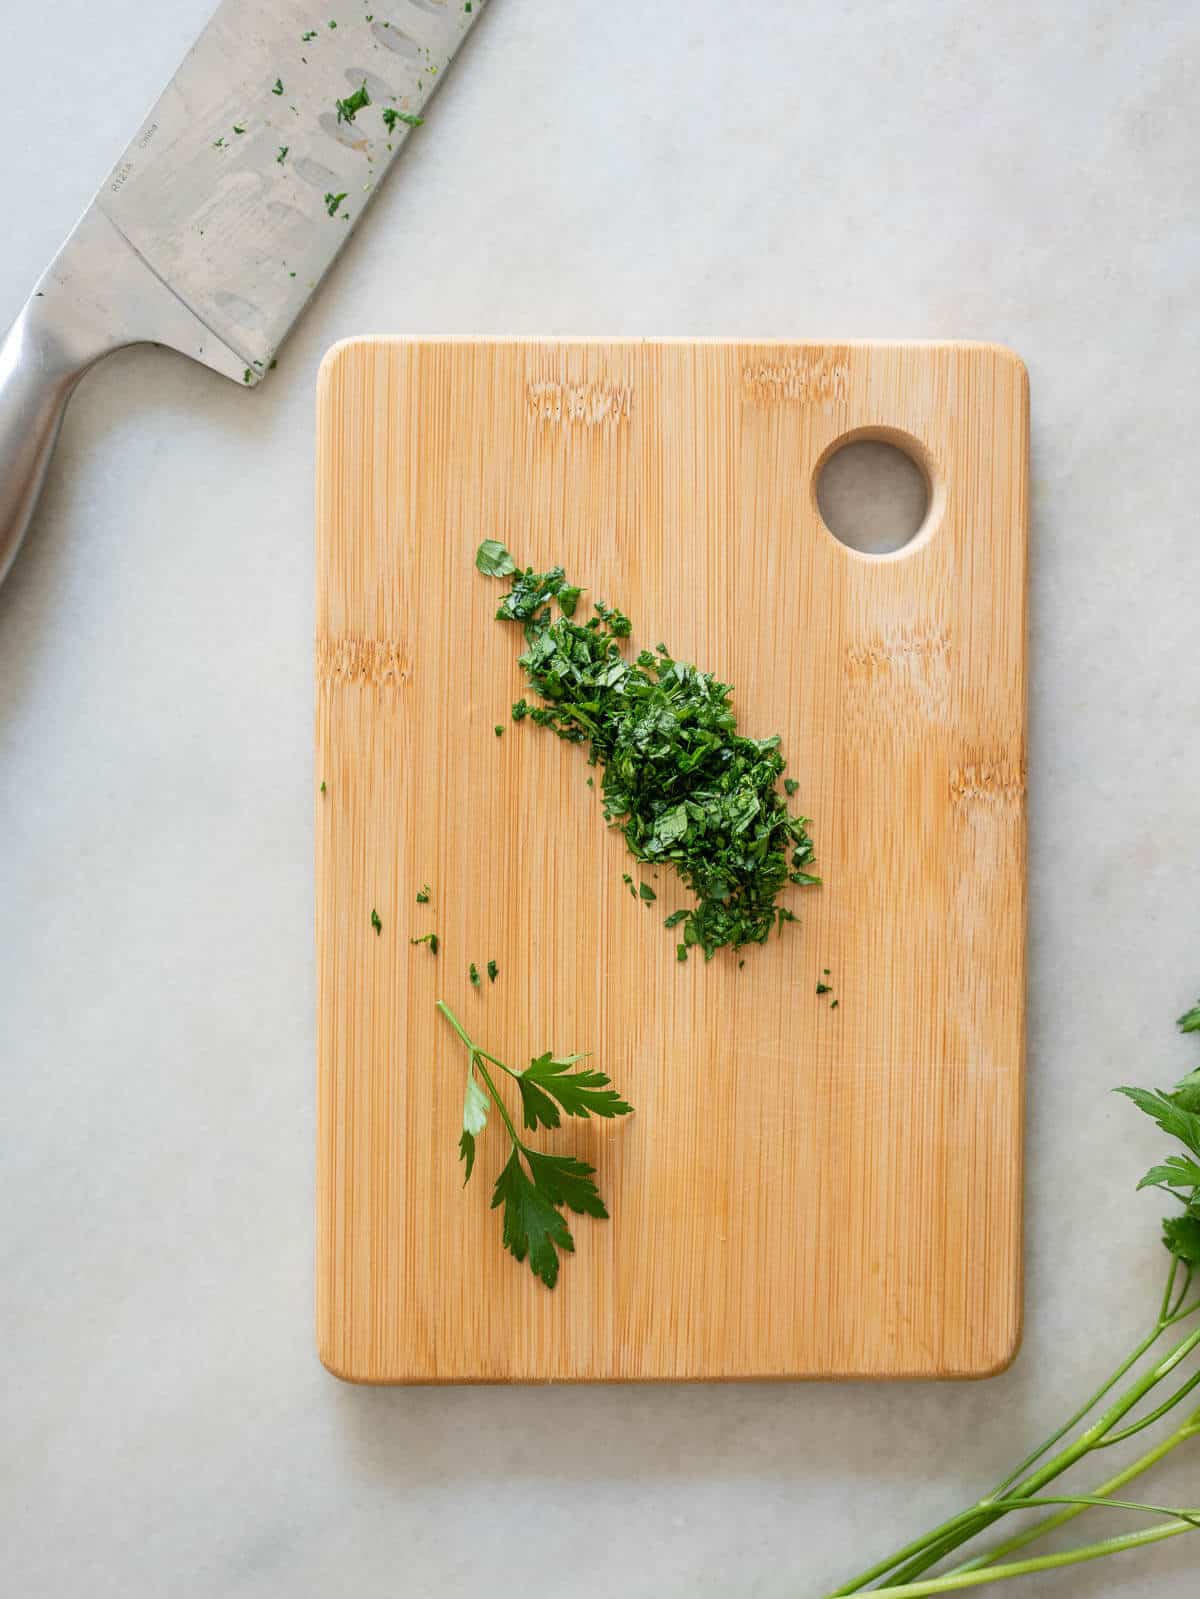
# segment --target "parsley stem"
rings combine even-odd
[[[1160,1328],[1170,1318],[1174,1292],[1174,1288],[1179,1266],[1179,1257],[1172,1255],[1170,1267],[1163,1295],[1158,1321]],[[1183,1292],[1186,1293],[1186,1283]]]
[[[1026,1498],[1037,1492],[1103,1443],[1115,1425],[1132,1410],[1200,1344],[1200,1329],[1184,1339],[1128,1389],[1078,1438],[1018,1485],[1012,1497]],[[993,1493],[980,1502],[974,1509],[981,1518],[973,1530],[951,1534],[929,1547],[894,1574],[898,1584],[910,1582],[953,1550],[1008,1512],[992,1509],[996,1497]]]
[[[474,1050],[473,1059],[493,1100],[498,1108],[514,1147],[524,1152],[525,1148],[519,1137],[514,1124],[489,1072],[483,1062],[484,1058],[481,1051]]]
[[[1110,1538],[1093,1544],[1030,1560],[937,1577],[931,1579],[873,1590],[878,1599],[926,1599],[935,1595],[1091,1561],[1155,1543],[1196,1529],[1190,1520],[1172,1520],[1138,1532]]]
[[[1187,1265],[1183,1284],[1168,1316],[1168,1320],[1173,1319],[1185,1302],[1193,1277],[1193,1267],[1189,1262]]]
[[[469,1051],[470,1058],[469,1069],[477,1067],[489,1092],[501,1115],[514,1146],[523,1150],[524,1146],[519,1138],[514,1124],[489,1072],[484,1064],[485,1059],[509,1072],[507,1067],[475,1044],[444,1000],[437,1000],[436,1007],[450,1023]]]
[[[859,1592],[870,1583],[885,1575],[906,1560],[920,1555],[963,1527],[971,1528],[959,1542],[963,1542],[983,1527],[975,1527],[982,1513],[979,1506],[975,1506],[950,1518],[921,1537],[914,1540],[893,1554],[831,1592],[825,1599],[843,1599]]]
[[[1092,1503],[1107,1501],[1108,1497],[1155,1465],[1180,1445],[1200,1433],[1200,1410],[1174,1433],[1095,1489],[1093,1495],[1052,1516],[1043,1519],[1001,1543],[954,1568],[948,1575],[975,1570],[994,1564],[1075,1519]]]
[[[1200,1371],[1192,1375],[1175,1393],[1154,1410],[1137,1422],[1115,1433],[1109,1434],[1097,1444],[1096,1448],[1106,1448],[1124,1441],[1149,1427],[1172,1409],[1200,1384]]]
[[[1028,1471],[1057,1443],[1078,1425],[1148,1351],[1161,1335],[1166,1325],[1164,1314],[1172,1292],[1177,1270],[1173,1256],[1173,1263],[1169,1272],[1163,1300],[1164,1309],[1150,1332],[1104,1382],[1063,1425],[1022,1461],[1020,1465],[992,1490],[990,1497],[999,1497]]]
[[[1178,1518],[1189,1522],[1200,1530],[1200,1510],[1166,1506],[1139,1501],[1122,1500],[1094,1495],[1053,1495],[999,1502],[997,1508],[1020,1510],[1060,1505],[1077,1507],[1084,1509],[1095,1507],[1121,1509]]]
[[[1018,1480],[1097,1405],[1172,1323],[1159,1320],[1152,1331],[1082,1408],[998,1488],[969,1508],[835,1590],[828,1599],[839,1599],[858,1592],[877,1579],[890,1573],[892,1582],[905,1590],[933,1565],[1010,1512],[1013,1501],[1029,1499],[1088,1454],[1112,1441],[1113,1428],[1200,1345],[1200,1329],[1190,1333],[1115,1400],[1093,1425],[1024,1480]],[[1149,1416],[1116,1436],[1126,1438],[1162,1416],[1200,1383],[1199,1375],[1178,1389],[1169,1401]]]
[[[477,1047],[467,1034],[452,1011],[444,1001],[437,1000],[436,1007],[450,1023],[471,1054],[478,1054]]]
[[[521,1074],[514,1071],[499,1059],[480,1049],[477,1049],[477,1054],[488,1061],[495,1066],[506,1073],[515,1080],[519,1078]]]

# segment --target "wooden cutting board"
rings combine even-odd
[[[317,507],[316,913],[318,972],[317,1324],[321,1359],[341,1377],[373,1382],[989,1375],[1011,1360],[1020,1333],[1022,1088],[1024,1039],[1027,378],[1019,359],[997,346],[362,340],[340,344],[325,360],[319,384]],[[658,642],[731,683],[742,733],[781,734],[825,886],[790,892],[802,922],[738,958],[678,962],[662,917],[686,898],[665,872],[652,908],[629,898],[623,840],[604,825],[583,752],[508,714],[523,688],[516,629],[492,619],[503,586],[476,573],[472,556],[485,536],[541,569],[553,563],[634,618],[634,646]],[[456,1156],[466,1063],[462,1046],[433,1008],[444,997],[482,1044],[520,1068],[534,1053],[590,1050],[637,1109],[625,1122],[566,1126],[554,1143],[593,1162],[613,1219],[571,1218],[577,1246],[552,1293],[503,1252],[489,1190],[505,1154],[499,1127],[488,1130],[469,1189]],[[819,519],[813,478],[832,448],[853,435],[893,437],[920,461],[931,482],[931,509],[919,537],[897,556],[866,558],[838,543]],[[472,989],[467,965],[492,958],[500,978]],[[435,929],[441,952],[408,941]],[[834,996],[814,993],[826,967]]]

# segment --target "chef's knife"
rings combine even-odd
[[[412,130],[486,0],[325,0],[224,0],[0,344],[0,583],[8,570],[31,519],[69,396],[83,373],[102,356],[131,343],[152,342],[170,346],[244,386],[256,385]]]

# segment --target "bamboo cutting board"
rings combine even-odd
[[[341,1377],[374,1382],[989,1375],[1011,1360],[1020,1329],[1022,1076],[1024,1027],[1027,378],[1020,361],[996,346],[376,340],[340,344],[324,362],[318,391],[317,594],[318,1338],[321,1359]],[[825,886],[790,891],[802,923],[737,957],[679,963],[662,919],[686,897],[665,871],[649,909],[629,898],[623,839],[604,826],[583,751],[508,713],[523,690],[517,627],[492,620],[504,586],[474,571],[480,539],[501,539],[521,564],[553,565],[634,618],[634,648],[659,641],[733,685],[740,732],[781,735]],[[552,1293],[503,1252],[489,1191],[506,1153],[495,1116],[467,1190],[457,1160],[466,1055],[433,1006],[446,998],[481,1044],[518,1068],[540,1051],[590,1051],[637,1110],[622,1122],[569,1124],[545,1140],[594,1162],[612,1220],[569,1217],[577,1246]],[[833,539],[816,510],[814,474],[834,446],[862,434],[895,438],[921,463],[931,483],[931,509],[916,540],[895,556],[866,558]],[[473,990],[466,968],[492,959],[501,977]],[[827,967],[839,1007],[814,992]],[[439,955],[408,940],[437,930]]]

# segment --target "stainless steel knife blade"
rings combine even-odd
[[[458,0],[378,0],[378,11],[358,0],[315,6],[302,0],[224,0],[101,189],[95,203],[153,271],[257,375],[264,370],[409,136],[483,6]]]
[[[169,345],[244,385],[256,385],[410,135],[487,0],[373,0],[327,1],[320,9],[310,0],[223,0],[0,345],[0,582],[9,568],[36,504],[67,400],[82,375],[102,354],[144,340]]]

